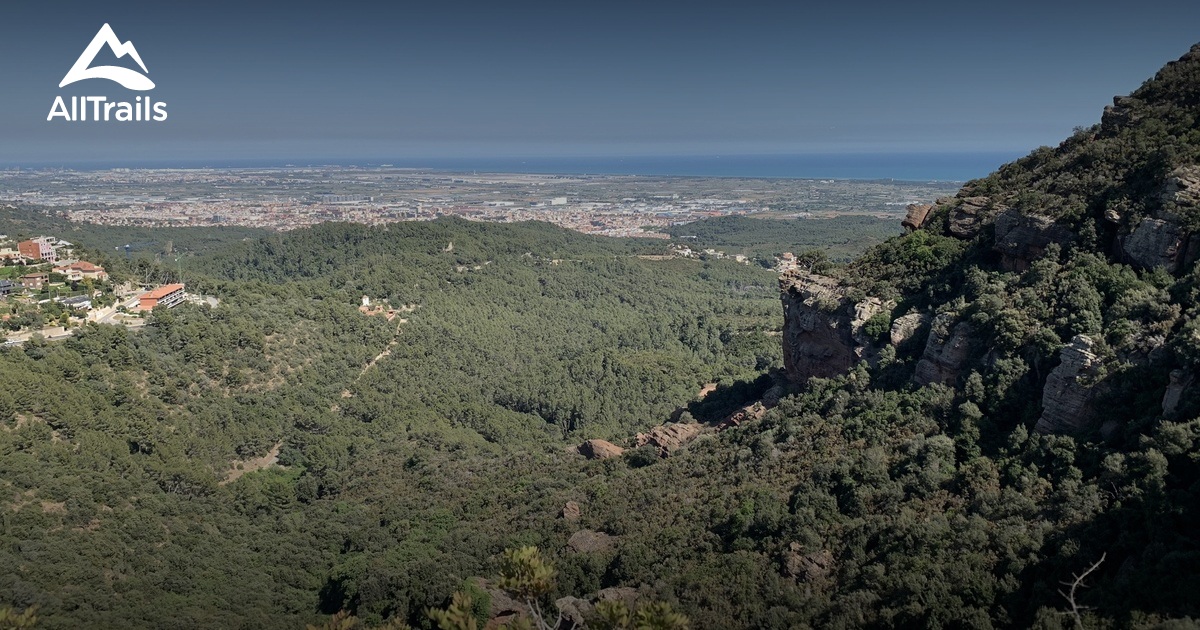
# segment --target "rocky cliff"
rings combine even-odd
[[[803,385],[812,377],[833,377],[844,373],[856,363],[871,356],[877,348],[875,340],[868,338],[863,329],[867,321],[894,305],[872,297],[855,301],[850,298],[847,289],[841,287],[836,279],[804,272],[794,272],[783,276],[780,281],[784,312],[783,349],[785,367],[789,380],[798,385]]]
[[[1102,362],[1093,351],[1095,344],[1089,336],[1078,335],[1060,353],[1060,364],[1050,372],[1043,390],[1042,402],[1043,412],[1035,427],[1038,432],[1074,434],[1089,428],[1095,415],[1093,403],[1100,390],[1098,384]]]
[[[978,402],[985,413],[1020,414],[1027,427],[1045,433],[1087,434],[1098,427],[1098,401],[1107,396],[1132,396],[1140,389],[1162,398],[1160,416],[1175,417],[1181,408],[1200,408],[1190,387],[1200,358],[1200,342],[1200,271],[1200,151],[1195,122],[1200,119],[1200,44],[1129,96],[1116,98],[1097,126],[1081,130],[1056,148],[1044,147],[982,179],[968,182],[955,197],[908,206],[902,225],[906,233],[872,250],[834,278],[802,274],[782,277],[784,360],[790,382],[801,386],[813,377],[835,377],[879,355],[882,345],[890,343],[891,374],[902,368],[915,385],[943,384]],[[1102,434],[1117,437],[1124,425],[1109,418]],[[905,314],[892,318],[896,303]]]

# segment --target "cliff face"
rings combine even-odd
[[[1101,359],[1093,353],[1094,343],[1088,336],[1078,335],[1060,353],[1061,362],[1048,376],[1043,392],[1042,402],[1043,412],[1034,429],[1042,433],[1078,433],[1090,427],[1095,413],[1093,402],[1101,390],[1095,381],[1100,377]]]
[[[892,306],[874,297],[853,302],[836,279],[809,273],[794,273],[783,276],[780,281],[784,312],[783,345],[784,362],[789,381],[801,386],[813,377],[829,378],[843,374],[859,361],[872,356],[877,347],[873,340],[867,337],[863,330],[867,321]]]
[[[952,314],[941,314],[934,319],[923,355],[917,365],[914,380],[918,385],[927,385],[933,383],[952,385],[957,381],[968,359],[973,330],[970,324],[965,322],[955,323],[956,316]]]
[[[783,345],[784,364],[789,380],[802,386],[809,378],[837,376],[849,370],[856,358],[855,345],[851,332],[845,295],[833,279],[811,274],[786,276],[780,280],[784,312]]]

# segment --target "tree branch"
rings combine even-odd
[[[1069,592],[1057,591],[1067,600],[1071,607],[1070,613],[1073,617],[1079,627],[1083,626],[1081,612],[1089,609],[1089,607],[1080,606],[1076,599],[1077,590],[1082,587],[1086,587],[1084,581],[1087,576],[1092,573],[1105,561],[1107,553],[1105,552],[1096,562],[1081,573],[1074,576],[1073,582],[1062,582],[1062,584],[1070,587]]]

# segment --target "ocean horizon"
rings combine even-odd
[[[762,155],[561,157],[406,158],[322,159],[257,159],[209,160],[199,159],[111,162],[47,163],[7,163],[4,168],[64,168],[74,170],[105,170],[113,168],[233,168],[375,167],[384,166],[452,172],[477,172],[533,174],[713,177],[789,179],[832,179],[960,182],[986,176],[1002,165],[1024,154],[1020,152],[967,152],[963,153],[861,153]]]

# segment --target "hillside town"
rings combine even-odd
[[[37,336],[51,341],[73,335],[73,330],[87,323],[121,325],[134,328],[146,324],[145,315],[157,307],[172,308],[189,298],[182,283],[153,286],[136,285],[129,282],[114,282],[102,266],[77,257],[73,243],[51,236],[40,236],[18,240],[0,234],[0,328],[5,346],[21,344]]]

